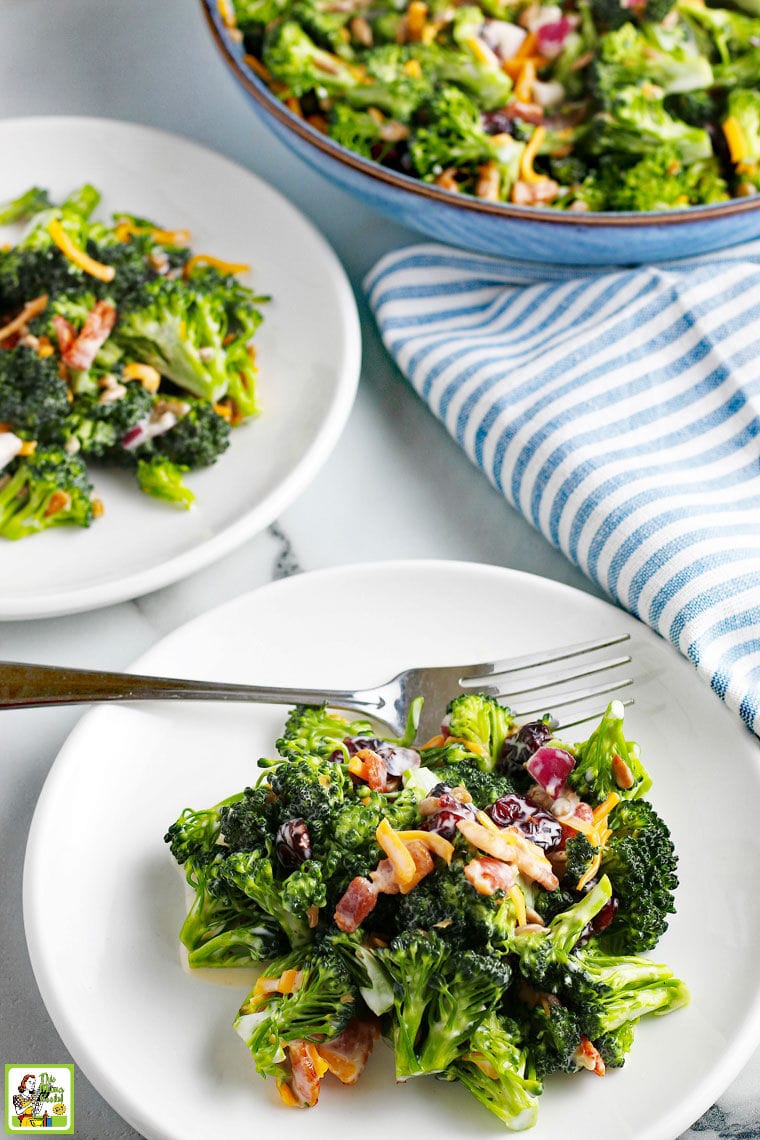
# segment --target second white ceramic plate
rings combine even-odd
[[[625,1068],[601,1080],[588,1073],[547,1083],[534,1140],[672,1140],[703,1112],[736,1074],[758,1040],[760,908],[754,870],[760,865],[760,771],[757,744],[670,647],[628,616],[589,595],[541,579],[489,566],[422,562],[360,566],[295,577],[232,602],[175,632],[135,664],[139,671],[272,684],[369,686],[412,664],[455,664],[530,652],[614,632],[630,631],[637,699],[626,723],[654,779],[652,799],[670,825],[681,859],[678,913],[656,951],[691,987],[692,1004],[668,1017],[642,1022]],[[262,1082],[230,1023],[251,983],[250,971],[190,975],[181,965],[177,936],[185,906],[183,882],[161,837],[185,806],[205,807],[255,781],[257,757],[271,755],[286,712],[271,706],[151,705],[101,708],[87,715],[62,750],[43,789],[31,830],[25,869],[25,925],[34,971],[50,1015],[75,1059],[109,1103],[149,1140],[206,1140],[218,1136],[309,1136],[317,1140],[360,1134],[364,1140],[416,1135],[444,1140],[504,1136],[504,1128],[461,1088],[426,1079],[395,1087],[391,1051],[380,1044],[356,1089],[326,1081],[318,1107],[303,1114],[283,1107],[271,1082]]]
[[[0,620],[48,616],[91,609],[157,589],[211,563],[266,526],[302,492],[335,446],[352,407],[360,370],[360,330],[352,291],[340,263],[324,239],[291,204],[249,171],[190,141],[142,126],[101,119],[35,118],[0,123],[0,152],[14,157],[0,166],[0,203],[35,185],[46,187],[57,201],[87,180],[103,192],[99,216],[120,210],[153,219],[167,228],[191,230],[193,250],[253,267],[241,280],[274,299],[263,308],[265,319],[256,337],[261,416],[233,432],[231,447],[214,466],[188,477],[198,501],[192,511],[177,511],[141,493],[128,472],[93,469],[96,490],[105,505],[105,515],[86,530],[64,527],[16,543],[2,542],[0,562]],[[1,240],[13,240],[14,232],[0,228]]]

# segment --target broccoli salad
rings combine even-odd
[[[479,4],[446,0],[222,0],[219,8],[232,36],[243,40],[246,62],[294,113],[350,151],[441,188],[491,201],[581,211],[648,211],[704,204],[755,194],[760,188],[760,0],[729,0],[728,7],[708,6],[701,0],[566,0],[562,6],[537,0],[479,0]]]
[[[165,836],[194,896],[180,935],[191,968],[266,965],[233,1021],[261,1076],[273,1078],[284,1105],[302,1108],[316,1105],[326,1073],[351,1086],[358,1080],[380,1035],[392,1045],[398,1082],[429,1075],[459,1083],[512,1131],[534,1125],[544,1079],[552,1073],[604,1072],[623,1065],[641,1017],[666,1014],[688,1002],[688,991],[668,967],[643,956],[663,935],[674,907],[677,859],[668,827],[644,796],[652,785],[635,744],[625,739],[622,705],[614,700],[586,742],[572,746],[555,738],[549,718],[517,726],[509,710],[486,696],[469,694],[452,700],[439,736],[412,748],[413,729],[401,740],[380,739],[366,720],[348,721],[323,707],[296,707],[290,714],[274,760],[262,760],[258,783],[206,810],[185,809]]]
[[[229,445],[230,429],[257,413],[255,358],[252,339],[262,317],[257,305],[263,300],[235,277],[249,267],[191,251],[187,230],[165,231],[154,222],[121,212],[109,224],[93,219],[101,194],[86,184],[55,206],[43,189],[33,188],[0,209],[0,226],[23,224],[17,243],[0,246],[0,537],[16,540],[64,523],[86,527],[104,511],[88,477],[91,463],[129,468],[143,492],[187,509],[195,499],[183,478],[186,472],[214,463]]]

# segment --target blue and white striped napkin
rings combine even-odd
[[[382,258],[364,284],[384,341],[402,372],[474,463],[522,514],[616,601],[674,643],[748,727],[760,734],[760,245],[759,241],[718,254],[627,270],[585,270],[506,262],[433,244],[408,247]]]

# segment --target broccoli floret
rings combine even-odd
[[[454,737],[471,742],[480,747],[477,754],[479,766],[488,771],[492,771],[498,764],[501,758],[505,740],[512,730],[515,722],[509,709],[498,704],[495,699],[481,694],[468,694],[453,699],[449,704],[447,710],[449,732]]]
[[[535,892],[532,905],[545,924],[549,923],[556,915],[574,905],[577,900],[577,896],[569,891],[558,888],[553,891],[540,890]]]
[[[313,859],[306,859],[283,881],[281,895],[283,906],[291,913],[299,917],[305,917],[312,907],[323,908],[328,900],[321,865]]]
[[[566,840],[565,849],[567,859],[563,878],[570,888],[575,889],[578,882],[585,873],[598,854],[598,848],[591,844],[589,840],[583,835],[579,833]]]
[[[288,7],[289,0],[232,0],[238,27],[245,33],[249,31],[249,26],[268,25],[278,18]]]
[[[495,1009],[509,983],[511,972],[507,961],[496,956],[467,950],[462,953],[455,951],[448,958],[443,969],[430,980],[433,996],[427,1012],[423,1034],[417,1045],[420,1072],[444,1072],[458,1057],[472,1033],[472,1027],[480,1022],[487,1013]]]
[[[688,164],[710,158],[713,152],[708,132],[675,119],[664,108],[664,98],[646,86],[638,87],[630,86],[621,89],[611,98],[607,110],[598,114],[592,122],[592,129],[588,134],[589,147],[594,153],[617,152],[631,156],[644,155],[666,145],[674,149],[682,163]]]
[[[546,996],[531,1008],[524,1021],[527,1043],[539,1078],[555,1072],[576,1072],[580,1067],[577,1054],[583,1034],[579,1018],[574,1011],[550,995],[551,1001]]]
[[[448,867],[442,867],[426,878],[408,894],[399,898],[395,910],[395,919],[398,929],[439,930],[445,941],[476,948],[492,948],[503,951],[510,946],[516,923],[516,914],[513,901],[499,892],[490,896],[480,895],[464,876],[462,863],[456,860]]]
[[[343,103],[337,103],[332,107],[328,123],[328,133],[333,140],[351,151],[367,158],[381,161],[393,144],[383,142],[380,131],[381,125],[374,117],[365,111],[357,110]]]
[[[170,503],[180,509],[189,509],[195,501],[195,495],[184,483],[182,478],[189,468],[174,463],[160,455],[148,460],[138,460],[136,474],[138,483],[142,491],[151,496]]]
[[[594,18],[600,27],[614,29],[629,21],[633,18],[654,23],[660,23],[674,6],[675,0],[640,0],[632,7],[621,0],[592,0],[592,10]]]
[[[608,203],[610,207],[620,210],[659,210],[720,201],[728,199],[727,185],[721,174],[720,165],[715,156],[685,166],[673,148],[663,146],[660,150],[644,157],[627,170],[621,171],[618,183],[612,190]]]
[[[512,82],[497,63],[485,62],[473,48],[471,40],[454,51],[443,48],[432,49],[425,59],[425,65],[432,68],[440,84],[452,84],[466,92],[481,110],[493,110],[504,106],[512,94]]]
[[[262,1076],[279,1075],[278,1068],[285,1059],[285,1048],[290,1042],[301,1041],[319,1042],[336,1037],[355,1015],[358,995],[347,970],[339,957],[321,948],[305,957],[301,954],[288,954],[277,959],[266,967],[257,984],[243,1003],[234,1021],[235,1029],[246,1043]],[[280,979],[289,972],[291,976],[299,970],[301,975],[297,988],[286,987],[290,992],[269,991],[261,984],[269,979]]]
[[[33,216],[19,242],[12,248],[0,254],[0,309],[20,304],[42,294],[50,296],[80,291],[84,285],[99,299],[107,299],[120,305],[132,292],[158,275],[147,259],[154,245],[149,235],[142,235],[128,242],[119,241],[114,231],[100,222],[89,219],[101,196],[93,187],[86,185],[76,191],[59,206],[44,208]],[[116,272],[112,282],[99,281],[85,272],[58,248],[48,228],[53,220],[59,222],[64,234],[80,249],[100,263],[113,266]]]
[[[153,455],[163,455],[172,462],[189,470],[193,470],[214,464],[229,445],[231,428],[228,422],[209,404],[201,400],[188,400],[167,401],[176,407],[177,423],[171,428],[136,448],[133,453],[136,459],[149,458]],[[159,415],[167,404],[166,398],[160,396],[153,399],[152,406]]]
[[[219,876],[229,886],[235,888],[251,899],[265,912],[277,921],[294,949],[300,948],[312,940],[312,932],[305,917],[296,916],[288,907],[283,897],[283,882],[275,878],[271,860],[259,851],[231,853],[219,864]]]
[[[349,753],[344,741],[351,737],[373,735],[373,730],[370,722],[362,720],[350,722],[338,714],[328,711],[326,706],[301,706],[293,708],[288,716],[283,734],[276,742],[277,751],[285,759],[292,760],[301,756],[320,757],[328,761],[337,751],[340,759],[349,760]]]
[[[652,23],[638,29],[630,23],[626,23],[601,37],[595,68],[595,77],[597,92],[604,103],[614,100],[618,90],[632,84],[648,83],[657,85],[667,94],[671,94],[707,88],[712,85],[713,77],[709,61],[701,54],[688,26],[682,23],[670,29]]]
[[[388,948],[377,952],[380,964],[390,978],[393,987],[394,1001],[391,1033],[395,1052],[396,1079],[401,1082],[422,1073],[416,1051],[416,1044],[428,1008],[434,996],[433,986],[447,958],[448,950],[442,938],[433,931],[427,932],[409,930],[394,938]]]
[[[67,386],[59,376],[57,360],[52,356],[40,357],[33,347],[20,344],[11,349],[0,350],[0,422],[9,424],[18,436],[50,442],[60,436],[60,423],[66,415],[69,407]]]
[[[182,389],[212,404],[227,396],[232,400],[241,419],[256,412],[255,389],[256,369],[248,349],[249,342],[262,317],[253,304],[257,298],[235,280],[207,270],[196,270],[185,280],[161,278],[148,284],[142,291],[141,304],[122,314],[113,335],[114,341],[126,354],[152,366]]]
[[[77,395],[71,404],[67,406],[62,431],[67,441],[75,441],[81,455],[101,458],[108,455],[115,449],[123,450],[121,444],[122,438],[128,430],[149,416],[152,405],[152,396],[138,383],[130,383],[125,386],[124,395],[119,399],[103,401],[97,396],[87,394]]]
[[[442,748],[425,750],[422,755],[425,764],[432,770],[439,781],[451,787],[464,785],[478,808],[484,809],[502,796],[516,791],[511,777],[498,774],[494,771],[483,771],[479,766],[478,758],[463,744],[445,744]]]
[[[248,787],[244,789],[243,793],[224,805],[220,813],[220,827],[227,849],[234,851],[245,851],[260,850],[268,854],[270,847],[270,839],[275,833],[279,816],[277,802],[267,784],[259,784],[256,788]]]
[[[540,989],[555,992],[566,982],[569,956],[588,924],[608,902],[612,894],[610,880],[606,876],[601,878],[591,891],[568,909],[557,914],[547,927],[516,933],[512,940],[512,948],[519,958],[521,971],[530,983]]]
[[[637,1021],[643,1016],[649,1014],[663,1015],[687,1004],[689,1000],[688,990],[668,966],[655,963],[643,957],[608,955],[593,947],[575,950],[568,963],[568,987],[585,1035],[593,1039],[614,1031],[626,1022]]]
[[[509,1131],[521,1131],[536,1125],[538,1110],[538,1100],[542,1090],[541,1081],[526,1073],[528,1056],[523,1044],[518,1023],[495,1013],[489,1013],[472,1035],[467,1055],[454,1063],[453,1070],[456,1077],[478,1101],[505,1123]]]
[[[456,87],[446,86],[436,92],[426,109],[426,119],[431,126],[419,126],[410,144],[409,151],[414,168],[424,181],[433,181],[444,169],[453,168],[471,179],[475,178],[478,166],[488,162],[496,162],[500,175],[500,197],[506,198],[517,175],[520,159],[524,146],[514,139],[488,135],[483,126],[480,110],[472,98]],[[463,699],[478,700],[474,696]]]
[[[274,78],[284,84],[293,95],[300,97],[313,89],[325,91],[330,94],[343,94],[359,85],[359,74],[356,68],[332,53],[320,48],[295,20],[285,20],[271,26],[265,35],[262,58],[263,62]]]
[[[8,539],[17,540],[58,525],[74,525],[88,527],[94,518],[91,487],[83,461],[58,448],[38,448],[32,456],[15,461],[9,471],[9,479],[0,491],[0,535]]]
[[[230,925],[222,928],[218,933],[208,935],[196,947],[191,947],[182,933],[181,938],[188,949],[188,965],[192,968],[228,968],[247,967],[254,963],[269,960],[281,954],[287,946],[281,928],[277,922],[257,908],[252,907],[248,913],[237,904],[230,906]],[[216,916],[218,926],[221,915],[218,911]]]
[[[607,1068],[619,1068],[624,1065],[625,1059],[633,1044],[635,1029],[638,1022],[634,1020],[625,1022],[616,1029],[604,1034],[597,1040],[596,1045],[604,1063]]]
[[[268,781],[273,792],[281,800],[281,812],[287,811],[287,817],[306,819],[314,837],[318,836],[320,827],[329,829],[334,815],[352,789],[350,779],[340,765],[331,763],[316,754],[312,756],[303,754],[294,756],[287,762],[281,762],[268,770]]]
[[[225,811],[242,799],[244,792],[233,795],[210,808],[198,810],[186,808],[167,830],[163,840],[170,845],[171,853],[179,865],[183,865],[190,861],[192,865],[209,861],[219,853],[219,843],[224,815]]]
[[[46,190],[36,187],[32,187],[17,198],[0,205],[0,225],[9,225],[26,219],[43,210],[49,208],[51,204]]]
[[[222,821],[225,810],[241,798],[235,795],[210,808],[201,810],[185,809],[168,829],[164,838],[178,864],[184,867],[187,882],[194,890],[195,896],[180,932],[180,940],[189,951],[189,965],[214,964],[222,965],[233,958],[246,960],[238,939],[235,948],[234,929],[247,922],[258,927],[263,913],[235,888],[232,892],[219,878],[219,866],[228,849],[220,843]],[[263,933],[257,943],[253,935],[249,937],[248,961],[255,960],[253,954],[270,946],[273,941]]]
[[[618,906],[612,923],[593,939],[598,945],[613,953],[639,953],[653,948],[667,928],[667,916],[675,911],[674,892],[678,884],[676,872],[677,858],[669,829],[647,801],[622,801],[610,814],[608,822],[612,832],[604,848],[600,871],[610,877]]]
[[[365,1003],[372,1012],[379,1016],[389,1011],[394,1003],[394,989],[389,977],[379,959],[377,950],[364,944],[361,932],[350,934],[332,931],[323,941],[334,952],[339,955],[345,964]]]
[[[679,12],[691,26],[701,41],[702,50],[706,54],[712,54],[725,66],[746,58],[754,67],[749,83],[757,80],[757,39],[760,34],[760,19],[720,7],[708,7],[692,0],[678,0]],[[760,12],[755,12],[753,16],[759,16]]]
[[[652,780],[641,763],[638,746],[631,742],[626,741],[623,730],[624,708],[620,701],[615,700],[610,703],[601,721],[588,740],[576,747],[576,764],[568,778],[569,785],[585,800],[595,804],[601,803],[613,791],[625,799],[636,798],[644,795],[651,786]],[[628,781],[619,774],[624,771],[624,765],[627,769],[632,783],[627,787],[622,785]]]
[[[356,109],[377,108],[390,117],[403,123],[407,122],[432,94],[434,78],[429,48],[421,52],[417,45],[399,45],[394,43],[377,46],[366,58],[365,63],[367,73],[364,82],[359,83],[346,93],[346,100]]]

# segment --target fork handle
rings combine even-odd
[[[118,701],[171,700],[243,701],[258,703],[289,704],[327,704],[338,708],[366,710],[379,709],[383,703],[377,694],[366,692],[296,689],[179,679],[13,662],[0,662],[0,709],[10,709]]]

